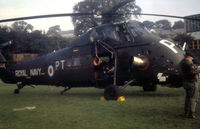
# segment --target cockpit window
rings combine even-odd
[[[109,27],[105,28],[102,32],[103,32],[103,36],[107,39],[111,39],[114,40],[119,41],[119,36],[116,32],[115,28],[113,27]]]
[[[143,24],[138,22],[138,24],[136,21],[135,23],[131,23],[129,24],[129,28],[131,32],[134,37],[141,36],[145,36],[151,34],[151,33]]]
[[[134,37],[141,36],[139,35],[144,36],[147,34],[149,34],[149,33],[146,29],[141,27],[142,26],[131,26],[129,27],[131,32]]]
[[[129,31],[134,39],[135,39],[135,43],[139,44],[144,43],[148,43],[146,42],[150,43],[151,41],[149,40],[153,38],[151,37],[154,37],[152,33],[147,29],[146,29],[142,23],[136,22],[130,22],[129,24],[128,22],[128,27]]]
[[[134,42],[134,41],[129,32],[127,29],[126,25],[122,24],[116,26],[116,30],[119,36],[121,43],[125,43]]]

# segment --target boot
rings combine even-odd
[[[189,118],[196,119],[197,119],[197,117],[194,112],[192,112],[189,114]]]

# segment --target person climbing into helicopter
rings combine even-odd
[[[102,74],[103,70],[102,61],[100,57],[96,56],[94,60],[93,61],[94,68],[95,80],[101,79],[102,78]]]

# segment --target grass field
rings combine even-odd
[[[72,89],[62,96],[59,93],[63,88],[44,86],[34,88],[28,87],[23,88],[19,95],[14,95],[13,90],[17,87],[14,85],[7,85],[0,82],[0,129],[196,129],[200,128],[200,119],[198,120],[187,119],[183,117],[184,96],[185,94],[183,88],[176,89],[161,87],[159,87],[157,92],[146,93],[142,92],[142,88],[138,87],[129,87],[123,90],[122,93],[126,98],[126,102],[110,101],[100,101],[100,98],[103,94],[103,90],[92,88],[77,88]],[[37,109],[31,110],[12,111],[16,108],[23,108],[28,106],[30,107],[35,106]],[[197,108],[197,114],[200,114],[200,104]]]

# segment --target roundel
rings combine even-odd
[[[48,68],[48,74],[51,78],[54,74],[54,69],[52,65],[51,64]]]

